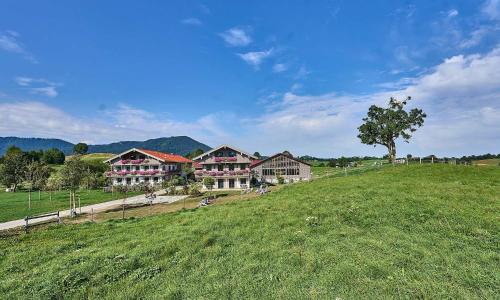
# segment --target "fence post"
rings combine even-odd
[[[28,220],[29,220],[27,215],[25,218],[25,233],[28,233]]]
[[[91,220],[93,223],[94,219],[94,212],[92,207],[91,209]]]

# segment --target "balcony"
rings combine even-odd
[[[217,162],[235,162],[237,161],[237,157],[214,157],[214,161]]]
[[[131,164],[136,165],[145,163],[144,164],[150,163],[148,159],[138,159],[136,160],[124,159],[119,162],[123,165]]]
[[[215,171],[201,170],[195,171],[195,175],[201,177],[211,176],[212,177],[228,177],[241,176],[245,176],[250,174],[250,170],[249,169],[246,169],[242,170],[237,170],[231,171],[227,170],[221,171]]]
[[[107,177],[113,177],[134,176],[146,176],[165,175],[169,175],[178,173],[177,169],[172,171],[154,170],[141,170],[137,171],[133,170],[134,171],[121,170],[123,171],[109,171],[104,174]]]

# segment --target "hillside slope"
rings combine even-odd
[[[141,148],[169,153],[173,153],[183,155],[187,154],[195,150],[200,149],[207,151],[211,149],[210,147],[187,136],[176,136],[172,137],[168,137],[147,140],[145,141],[126,141],[101,145],[89,145],[89,152],[92,153],[116,153],[115,154],[123,152],[131,148]]]
[[[298,183],[257,199],[139,219],[94,224],[55,226],[50,229],[19,236],[0,239],[0,293],[7,298],[127,298],[264,298],[340,298],[344,299],[377,298],[498,298],[500,279],[498,268],[499,255],[500,168],[435,165],[389,167],[384,169],[346,177],[327,177],[308,183]]]
[[[8,147],[13,145],[19,147],[24,151],[39,150],[46,150],[52,148],[56,148],[62,151],[66,154],[71,154],[74,145],[72,143],[59,139],[32,138],[6,137],[0,137],[0,157],[4,154]]]

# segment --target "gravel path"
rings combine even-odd
[[[124,202],[124,199],[120,199],[96,204],[81,207],[81,214],[90,213],[93,208],[94,213],[106,210],[124,204],[140,204],[147,203],[147,200],[144,195],[137,195],[139,196],[128,197]],[[152,204],[166,203],[170,203],[178,201],[183,199],[189,196],[158,196],[153,200]],[[25,224],[25,219],[20,219],[1,223],[0,224],[0,231],[14,228],[24,226]],[[30,220],[30,224],[37,224],[46,222],[58,218],[53,216],[51,217],[45,217],[33,220]],[[61,218],[70,216],[70,210],[59,211]],[[156,194],[161,194],[166,191],[160,191]],[[75,211],[80,212],[79,207]]]

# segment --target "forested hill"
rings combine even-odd
[[[184,155],[198,149],[205,151],[207,151],[212,148],[187,136],[175,136],[173,137],[167,137],[147,140],[145,141],[125,141],[108,144],[98,145],[89,145],[89,153],[120,153],[132,148],[141,148],[169,153]]]
[[[172,137],[167,137],[152,139],[144,141],[125,141],[107,144],[95,145],[89,145],[89,153],[120,153],[131,148],[141,148],[169,153],[184,155],[198,149],[206,151],[212,148],[191,138],[186,136],[176,136]],[[59,149],[68,155],[72,153],[74,144],[60,139],[30,138],[8,137],[0,137],[0,156],[4,154],[6,150],[9,146],[14,145],[20,148],[24,151],[39,150],[46,150],[51,148],[55,148]]]
[[[0,157],[4,154],[8,147],[13,145],[19,147],[24,151],[41,150],[46,150],[52,148],[56,148],[62,151],[66,154],[70,154],[72,152],[74,144],[60,139],[33,138],[7,137],[0,137]]]

